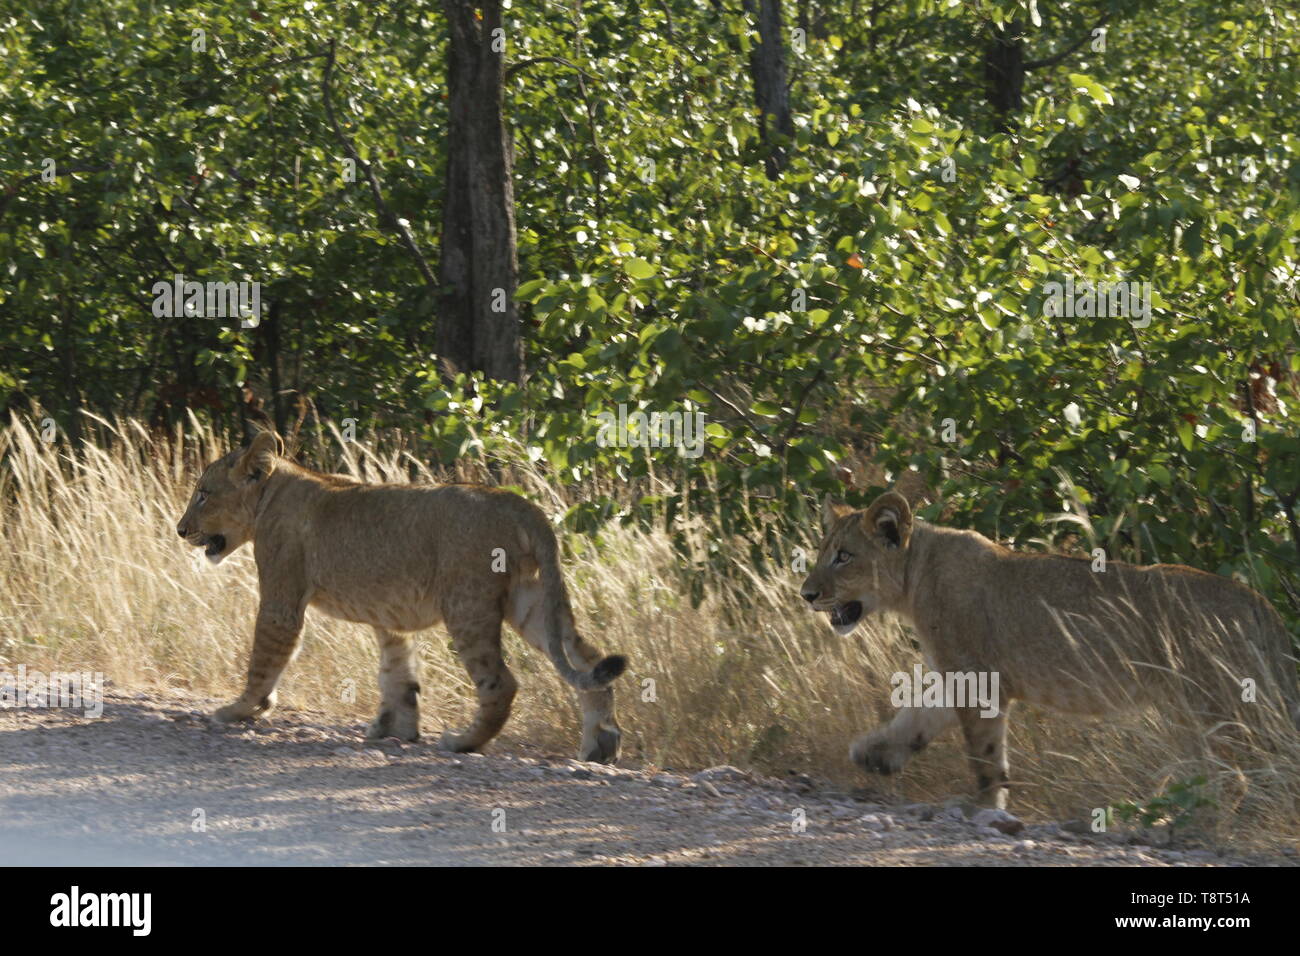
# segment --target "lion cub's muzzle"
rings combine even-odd
[[[836,633],[841,636],[846,636],[852,632],[864,616],[867,609],[862,600],[839,601],[832,597],[826,597],[814,586],[805,585],[801,590],[801,595],[808,603],[813,612],[828,613],[829,622]]]
[[[863,618],[864,608],[862,602],[856,600],[834,606],[829,613],[831,625],[838,630],[842,628],[852,629]]]
[[[227,543],[225,536],[220,534],[208,535],[197,532],[191,532],[183,528],[177,531],[190,545],[204,548],[205,556],[212,558],[221,554],[225,551]]]

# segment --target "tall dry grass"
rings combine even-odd
[[[610,526],[596,540],[567,536],[566,571],[580,628],[604,650],[628,654],[631,671],[617,682],[627,761],[683,769],[728,763],[772,773],[802,772],[904,801],[933,801],[968,792],[971,778],[958,733],[940,740],[896,778],[863,777],[846,759],[850,739],[891,715],[889,675],[918,660],[902,627],[884,620],[844,641],[800,605],[798,572],[762,575],[747,565],[745,542],[714,542],[736,555],[729,584],[716,580],[698,608],[687,599],[684,574],[666,535]],[[0,433],[0,666],[100,670],[120,688],[176,689],[229,698],[241,688],[256,604],[256,576],[250,548],[211,568],[174,531],[200,465],[224,451],[199,424],[168,442],[156,441],[137,421],[95,422],[104,440],[74,460],[41,439],[31,423],[16,419]],[[1300,769],[1295,752],[1252,754],[1227,765],[1194,741],[1172,740],[1160,714],[1087,722],[1020,705],[1012,718],[1013,809],[1029,817],[1085,819],[1096,806],[1147,799],[1172,783],[1203,775],[1221,810],[1203,817],[1213,840],[1234,845],[1295,843]],[[280,704],[357,722],[358,733],[377,707],[377,653],[368,629],[311,612],[299,654],[281,682]],[[506,654],[522,688],[508,729],[491,746],[501,752],[526,740],[559,754],[575,752],[578,716],[572,695],[545,660],[509,633]],[[435,630],[420,637],[425,733],[467,720],[473,692],[443,633]],[[444,478],[403,454],[339,441],[336,470],[396,480]],[[550,484],[520,456],[499,465],[544,508],[557,513],[579,494]],[[482,462],[466,462],[455,477],[481,470]],[[700,549],[710,544],[706,530],[694,531]]]

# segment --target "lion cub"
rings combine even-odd
[[[248,541],[254,541],[260,598],[246,687],[240,697],[214,715],[225,722],[256,718],[273,707],[275,685],[297,646],[307,606],[374,628],[381,650],[381,707],[367,734],[369,739],[419,737],[418,691],[410,633],[444,623],[477,691],[478,713],[467,730],[444,733],[440,745],[455,751],[478,750],[494,737],[506,722],[517,685],[501,654],[501,624],[505,619],[531,644],[547,655],[562,677],[579,691],[583,720],[580,759],[613,763],[621,742],[610,684],[626,668],[623,656],[603,657],[578,635],[560,570],[556,537],[541,510],[516,494],[481,486],[365,484],[344,476],[315,473],[284,458],[280,438],[268,431],[257,434],[248,449],[233,451],[207,467],[176,530],[216,564]]]
[[[850,759],[869,771],[892,773],[954,723],[961,724],[981,803],[1004,807],[1009,774],[1006,740],[1007,712],[1015,699],[1091,716],[1158,703],[1170,719],[1205,728],[1226,720],[1236,726],[1265,726],[1269,711],[1286,727],[1300,719],[1300,699],[1289,637],[1278,614],[1258,593],[1229,579],[1178,565],[1135,566],[1111,561],[1095,572],[1089,560],[1052,555],[1014,553],[971,531],[944,528],[913,520],[907,500],[890,491],[861,512],[827,498],[823,503],[824,537],[817,562],[800,590],[813,609],[827,613],[834,632],[845,637],[872,611],[892,610],[913,624],[929,667],[941,675],[984,675],[996,698],[993,702],[943,699],[944,706],[904,706],[892,722],[855,740]]]

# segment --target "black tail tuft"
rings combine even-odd
[[[627,658],[622,655],[610,655],[598,662],[592,670],[592,676],[599,684],[603,685],[613,681],[625,671],[627,664]]]

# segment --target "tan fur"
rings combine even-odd
[[[872,611],[894,611],[913,625],[929,667],[938,672],[997,672],[1000,692],[996,716],[981,717],[977,707],[904,707],[892,723],[856,739],[849,755],[865,769],[891,774],[954,722],[962,726],[981,801],[1004,806],[1009,775],[1006,747],[1007,710],[1018,699],[1072,713],[1098,715],[1156,704],[1172,723],[1188,716],[1197,728],[1279,726],[1296,721],[1299,695],[1289,637],[1278,614],[1261,595],[1231,580],[1179,565],[1136,566],[1110,561],[1101,572],[1087,559],[1012,552],[973,532],[914,522],[906,499],[892,491],[862,512],[826,499],[823,509],[825,532],[818,560],[800,590],[814,610],[830,612],[836,632],[846,636]],[[1254,680],[1258,699],[1243,702],[1243,680]],[[862,614],[853,620],[854,602],[862,603]]]
[[[443,623],[476,688],[479,710],[469,729],[443,734],[442,745],[456,751],[478,750],[499,732],[508,716],[517,685],[501,655],[501,623],[506,619],[531,644],[546,653],[563,677],[579,691],[584,716],[580,758],[614,762],[621,738],[609,684],[625,667],[623,657],[604,658],[577,634],[559,566],[557,541],[542,511],[516,494],[481,486],[364,484],[346,477],[312,472],[281,457],[283,447],[274,433],[262,432],[246,451],[234,451],[207,467],[178,526],[178,533],[217,563],[246,542],[254,542],[260,598],[246,688],[240,697],[215,715],[225,721],[252,719],[273,707],[275,685],[296,648],[307,607],[374,627],[381,651],[381,707],[367,737],[415,739],[419,731],[418,692],[410,633]]]

